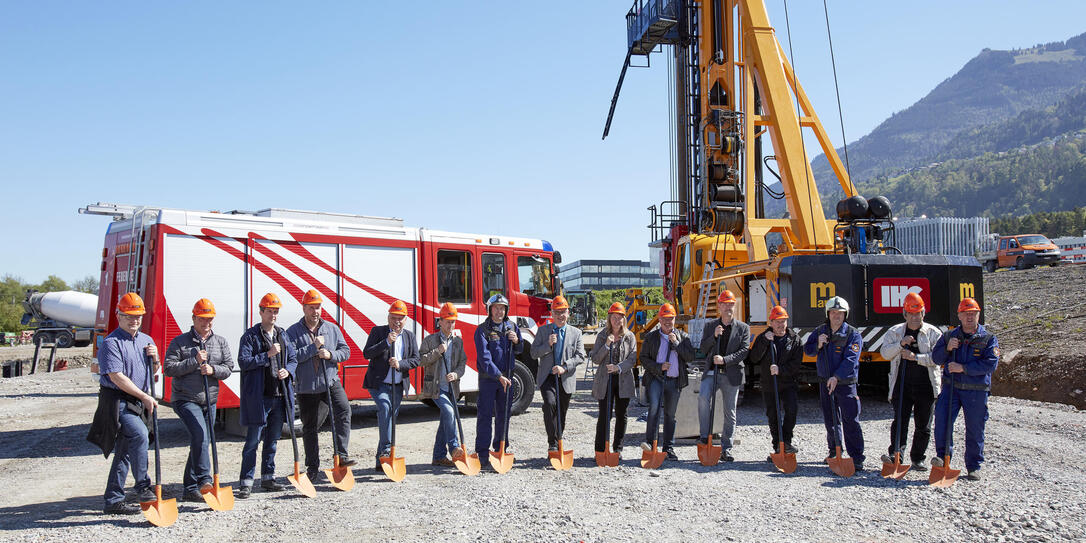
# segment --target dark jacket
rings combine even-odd
[[[474,336],[477,358],[477,368],[480,379],[486,379],[497,380],[500,375],[511,374],[510,359],[515,359],[517,354],[521,353],[525,348],[525,343],[516,324],[511,321],[505,321],[496,325],[489,317],[477,327]],[[508,329],[513,330],[518,338],[518,343],[511,345],[510,341],[506,339],[504,331]]]
[[[327,321],[320,320],[315,334],[311,334],[303,318],[285,330],[286,339],[292,344],[296,354],[298,365],[296,380],[298,394],[312,394],[325,392],[326,383],[337,381],[339,365],[350,358],[350,350],[339,327]],[[312,335],[321,335],[324,340],[324,346],[331,354],[331,359],[324,360],[317,357],[317,348],[312,339]],[[325,368],[324,378],[317,372],[322,363]]]
[[[389,372],[389,359],[392,353],[387,339],[389,335],[389,325],[383,325],[372,328],[363,351],[363,355],[369,363],[363,382],[363,386],[368,389],[374,389],[383,383]],[[405,329],[400,332],[398,342],[403,342],[403,355],[399,362],[399,371],[405,383],[409,380],[409,371],[419,366],[420,360],[418,346],[413,332]],[[404,391],[408,388],[404,386]]]
[[[200,365],[196,357],[201,347],[201,340],[194,330],[173,337],[166,351],[164,370],[165,375],[171,377],[171,401],[187,401],[207,406],[204,396],[204,377],[199,370]],[[229,377],[234,367],[234,362],[227,339],[213,333],[203,342],[208,355],[208,364],[212,366],[214,373],[207,379],[208,389],[213,404],[217,402],[219,381]]]
[[[651,379],[662,378],[666,375],[662,370],[662,365],[656,361],[660,346],[661,336],[659,327],[648,332],[642,344],[639,359],[640,365],[645,368],[647,378],[651,383]],[[679,389],[684,388],[688,385],[688,363],[694,359],[696,353],[690,341],[688,334],[676,328],[675,332],[679,339],[678,345],[673,347],[678,354],[679,365],[678,374]]]
[[[286,399],[293,404],[294,393],[293,382],[298,364],[293,346],[285,337],[284,330],[276,325],[274,332],[274,340],[280,344],[280,353],[274,361],[268,357],[267,352],[270,347],[260,326],[260,322],[245,331],[240,341],[238,360],[241,371],[240,416],[240,424],[247,426],[259,426],[266,423],[266,419],[263,404],[266,377],[269,369],[274,364],[275,369],[286,369],[290,375],[284,380],[287,390]]]
[[[803,345],[798,334],[793,330],[788,328],[785,335],[785,347],[775,353],[775,362],[778,367],[778,388],[797,387],[797,376],[802,364],[803,354]],[[752,364],[759,366],[760,370],[761,387],[763,391],[771,391],[773,378],[770,372],[770,366],[774,364],[774,349],[770,347],[774,342],[766,339],[763,332],[757,336],[749,352],[748,359]]]
[[[420,349],[420,364],[424,369],[423,384],[420,399],[433,399],[440,395],[439,379],[444,379],[448,373],[456,373],[459,378],[450,383],[454,398],[459,398],[459,384],[466,371],[466,356],[462,338],[454,335],[450,340],[445,354],[440,353],[436,350],[442,344],[442,337],[439,331],[424,337]],[[445,359],[446,355],[450,360],[446,368]]]
[[[724,324],[719,318],[706,324],[703,331],[699,353],[706,357],[702,370],[707,371],[715,370],[711,359],[715,355],[723,356],[725,373],[731,386],[741,386],[745,381],[744,363],[750,348],[750,330],[749,325],[736,319],[732,319],[727,346],[724,353],[720,352],[721,338],[714,337],[716,326]]]
[[[816,327],[807,340],[804,346],[804,353],[810,356],[816,356],[816,368],[818,376],[823,380],[827,380],[832,377],[837,377],[840,384],[856,384],[858,379],[859,363],[859,356],[863,346],[862,336],[846,322],[841,327],[836,333],[832,333],[829,324],[824,324]],[[829,336],[829,340],[822,349],[818,349],[818,337],[821,333]]]
[[[155,439],[151,422],[151,414],[144,409],[141,401],[116,388],[101,387],[97,407],[86,438],[88,442],[99,446],[106,458],[113,452],[120,427],[119,419],[120,413],[120,401],[125,399],[129,410],[140,417],[149,430],[149,443]]]
[[[932,357],[934,363],[942,367],[942,381],[944,389],[951,383],[957,388],[965,390],[990,390],[992,374],[998,365],[999,349],[998,342],[995,336],[987,331],[983,325],[979,325],[977,332],[966,340],[960,326],[943,335],[933,348]],[[964,366],[964,373],[950,374],[946,366],[951,362],[956,362]],[[949,338],[958,338],[961,344],[954,352],[948,353],[946,349]]]

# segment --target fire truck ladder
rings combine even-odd
[[[111,216],[116,221],[130,219],[130,232],[127,257],[129,264],[125,284],[125,292],[135,292],[143,297],[143,276],[145,235],[144,228],[147,221],[146,217],[147,213],[157,213],[159,209],[143,206],[98,202],[79,209],[80,214]]]

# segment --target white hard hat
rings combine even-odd
[[[826,301],[825,310],[827,317],[830,310],[836,310],[843,311],[847,314],[849,311],[849,306],[846,300],[839,296],[835,296]]]

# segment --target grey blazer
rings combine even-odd
[[[424,337],[420,349],[420,364],[423,368],[424,374],[422,391],[419,399],[434,399],[440,394],[438,379],[444,379],[447,373],[444,366],[444,356],[436,350],[442,343],[440,332],[436,332]],[[462,337],[454,337],[450,340],[447,351],[451,360],[448,370],[461,378],[465,375],[466,363],[466,356]],[[451,383],[454,397],[459,399],[459,379]]]
[[[713,371],[712,357],[719,354],[724,358],[725,373],[731,386],[742,386],[745,380],[744,363],[750,348],[751,341],[749,325],[737,319],[732,320],[730,333],[727,346],[724,353],[718,352],[718,342],[715,336],[715,327],[722,324],[721,319],[716,319],[706,324],[703,333],[699,352],[706,357],[704,361],[703,371]]]
[[[637,355],[636,338],[631,331],[627,330],[619,343],[607,348],[606,342],[607,334],[598,335],[590,356],[593,362],[599,365],[594,377],[592,389],[592,395],[594,399],[601,401],[606,399],[607,384],[609,375],[605,366],[613,361],[619,366],[619,371],[615,376],[619,384],[618,398],[632,398],[634,393],[634,382],[632,370],[637,361]]]
[[[567,324],[565,338],[562,353],[559,353],[559,359],[566,372],[560,377],[563,391],[572,394],[576,389],[576,367],[585,362],[587,357],[583,342],[581,331],[571,325]],[[539,361],[537,372],[537,387],[541,387],[549,378],[553,382],[552,368],[555,364],[551,347],[548,343],[548,338],[555,328],[552,322],[540,327],[531,346],[530,355]]]

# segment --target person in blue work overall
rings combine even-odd
[[[937,400],[935,411],[935,434],[936,454],[932,459],[932,466],[943,467],[943,457],[953,452],[953,443],[947,440],[947,424],[952,427],[960,409],[964,414],[966,430],[965,441],[965,463],[968,481],[980,481],[983,461],[984,429],[988,416],[987,401],[991,385],[991,377],[996,369],[1000,352],[997,338],[979,323],[981,308],[974,298],[965,298],[960,303],[957,310],[961,326],[943,335],[935,345],[932,354],[933,363],[942,367],[942,389]]]
[[[363,383],[376,404],[377,409],[379,436],[374,469],[379,473],[383,471],[380,459],[391,455],[392,417],[398,412],[404,394],[405,386],[409,381],[409,371],[419,366],[420,362],[418,344],[412,331],[405,328],[408,313],[406,303],[396,299],[389,307],[386,325],[374,327],[369,334],[363,353],[369,364]]]
[[[489,458],[489,450],[498,451],[502,440],[507,416],[508,390],[512,383],[506,376],[510,369],[508,365],[514,363],[516,357],[524,348],[519,329],[512,321],[506,320],[509,304],[508,300],[501,294],[496,294],[487,300],[488,318],[476,330],[474,337],[477,356],[477,367],[479,374],[479,390],[475,449],[481,459]],[[505,453],[511,453],[510,441],[506,438]]]
[[[669,461],[677,461],[678,457],[674,450],[675,417],[681,392],[688,384],[687,366],[695,357],[695,350],[688,335],[675,327],[677,312],[671,304],[665,303],[658,312],[659,326],[657,330],[648,332],[645,336],[639,358],[640,364],[645,368],[648,392],[649,410],[647,420],[645,441],[641,444],[642,450],[651,450],[653,441],[657,440],[658,425],[662,409],[664,420],[662,447]]]
[[[826,301],[825,308],[828,322],[817,327],[810,335],[804,345],[804,352],[809,356],[816,356],[816,372],[824,384],[819,389],[830,457],[835,456],[834,416],[829,400],[832,394],[839,409],[844,438],[844,445],[858,472],[863,471],[864,453],[864,442],[859,419],[861,405],[857,392],[857,385],[859,369],[859,359],[863,341],[859,332],[845,322],[849,311],[849,305],[842,297],[835,296]]]

